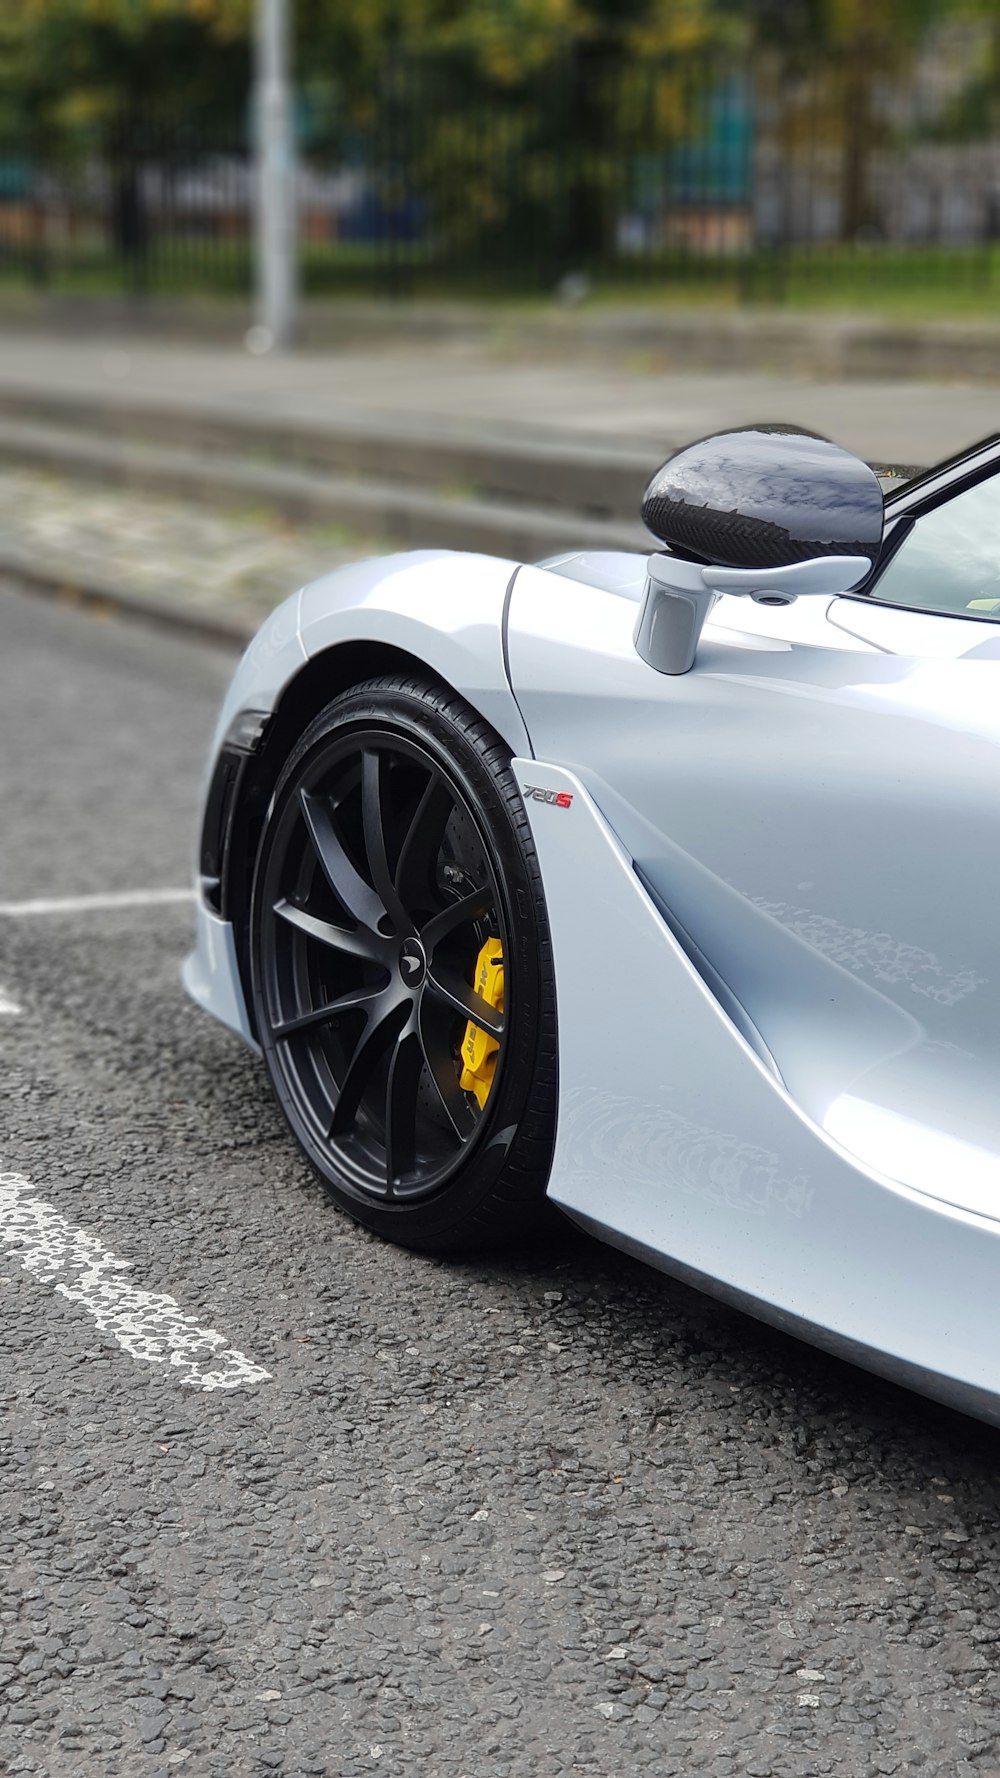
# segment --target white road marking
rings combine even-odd
[[[177,888],[98,893],[72,897],[50,898],[0,903],[0,917],[21,918],[44,915],[175,904],[194,901],[194,890],[190,888]]]
[[[0,984],[0,1016],[19,1016],[23,1009],[7,992]]]
[[[108,1333],[132,1358],[167,1365],[180,1382],[207,1391],[236,1388],[269,1380],[271,1374],[230,1345],[222,1332],[200,1326],[195,1317],[184,1314],[173,1296],[142,1289],[121,1277],[132,1265],[112,1254],[97,1237],[72,1224],[51,1204],[37,1196],[31,1181],[16,1173],[0,1173],[0,1245],[20,1256],[21,1268],[91,1315],[102,1333]]]

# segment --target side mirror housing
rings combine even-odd
[[[679,451],[662,465],[646,489],[642,507],[643,522],[669,549],[650,557],[646,589],[635,633],[635,645],[642,658],[659,671],[677,675],[691,670],[703,624],[719,594],[744,594],[764,603],[786,604],[805,594],[834,595],[852,590],[866,578],[882,544],[885,505],[876,475],[865,463],[829,441],[791,427],[760,426],[719,434]]]

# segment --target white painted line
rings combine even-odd
[[[99,1238],[69,1223],[51,1204],[38,1197],[32,1183],[18,1173],[0,1173],[0,1245],[20,1256],[21,1268],[91,1315],[101,1332],[109,1334],[127,1354],[139,1360],[167,1365],[180,1382],[206,1391],[233,1389],[269,1380],[266,1370],[229,1345],[224,1333],[200,1326],[195,1317],[184,1314],[173,1296],[139,1288],[121,1277],[132,1267],[105,1248]]]
[[[7,992],[4,988],[0,985],[0,1016],[19,1016],[23,1009]]]
[[[178,888],[99,893],[72,897],[50,898],[0,903],[0,917],[21,918],[44,915],[164,905],[194,901],[194,890],[190,888]]]

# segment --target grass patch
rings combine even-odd
[[[992,320],[1000,318],[1000,244],[968,248],[870,246],[790,247],[711,261],[678,254],[591,268],[589,289],[579,306],[585,311],[642,307],[707,308],[719,312],[772,307],[791,311],[869,315],[895,321]],[[248,301],[252,288],[252,257],[247,242],[161,240],[140,264],[125,266],[94,246],[60,254],[41,268],[0,260],[0,294],[29,303],[50,296],[91,298],[136,297]],[[307,298],[401,298],[477,303],[515,319],[552,311],[553,288],[539,285],[537,268],[516,264],[487,270],[433,265],[420,245],[402,244],[390,263],[383,244],[304,242],[302,254],[302,287]]]

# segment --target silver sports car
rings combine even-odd
[[[763,426],[722,434],[678,452],[654,476],[643,501],[651,554],[570,554],[538,564],[427,550],[358,563],[304,587],[271,616],[241,662],[222,710],[210,764],[198,872],[198,942],[184,969],[190,994],[261,1053],[290,1129],[339,1205],[377,1233],[417,1248],[449,1251],[532,1235],[558,1207],[595,1234],[789,1329],[1000,1422],[1000,554],[1000,440],[994,438],[884,497],[873,470],[827,441],[791,428]]]

